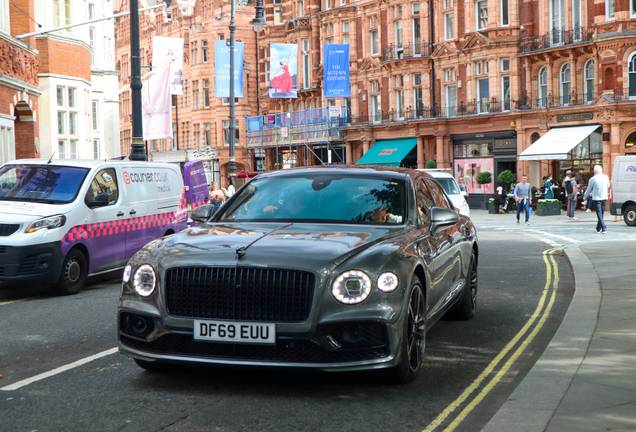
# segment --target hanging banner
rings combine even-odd
[[[270,44],[270,75],[269,98],[297,98],[298,44]]]
[[[142,92],[143,138],[146,140],[172,138],[171,99],[172,99],[170,91],[171,86],[170,77],[170,67],[167,65],[155,71],[153,75],[148,80],[143,83]]]
[[[230,66],[229,47],[226,41],[215,41],[215,98],[230,98]],[[243,98],[243,68],[244,46],[244,42],[235,42],[234,49],[234,98]]]
[[[349,69],[349,44],[327,44],[322,47],[324,47],[324,97],[328,98],[341,97],[351,97]]]
[[[155,70],[169,64],[170,69],[170,94],[175,95],[183,95],[182,83],[183,81],[183,60],[184,38],[179,38],[161,37],[155,36],[153,39],[153,54],[152,69]]]

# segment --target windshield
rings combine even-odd
[[[436,180],[440,183],[447,194],[452,195],[459,195],[460,191],[455,179],[451,178],[436,178]]]
[[[36,202],[55,204],[69,203],[74,200],[89,170],[84,168],[66,167],[51,165],[5,165],[0,170],[0,200],[7,201]]]
[[[265,178],[254,180],[243,189],[228,206],[223,208],[222,212],[217,220],[221,222],[258,221],[281,221],[368,224],[386,224],[393,225],[402,224],[406,218],[405,189],[405,181],[376,178],[344,177],[340,175],[318,175],[305,177]]]

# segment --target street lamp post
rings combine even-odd
[[[228,173],[232,185],[236,185],[236,171],[237,173],[235,154],[235,99],[234,76],[235,63],[234,54],[234,37],[236,28],[235,21],[235,15],[236,3],[243,6],[248,2],[245,0],[232,0],[231,5],[230,23],[229,27],[230,33],[229,47],[230,59],[230,71],[229,100],[230,104],[229,121],[230,144],[229,153]],[[257,33],[263,30],[266,24],[263,18],[263,13],[262,0],[258,0],[255,9],[255,17],[250,23],[254,28],[255,32]]]
[[[131,57],[131,86],[132,112],[132,139],[131,152],[129,158],[131,160],[139,160],[143,161],[148,159],[144,148],[143,137],[142,112],[142,104],[141,95],[142,85],[141,81],[140,48],[138,0],[130,0],[130,23]]]

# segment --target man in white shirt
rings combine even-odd
[[[604,215],[604,210],[607,199],[610,186],[610,182],[607,175],[603,174],[603,170],[600,165],[596,165],[594,168],[595,175],[590,179],[585,193],[584,198],[588,200],[589,195],[592,194],[593,205],[596,210],[598,220],[596,229],[597,233],[606,234],[606,226],[603,219]]]

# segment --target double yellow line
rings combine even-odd
[[[444,430],[444,432],[453,432],[466,417],[498,383],[518,358],[532,341],[543,326],[549,314],[554,303],[559,282],[558,268],[553,256],[555,251],[562,248],[553,248],[543,251],[543,258],[546,265],[546,283],[540,300],[532,316],[524,326],[506,346],[491,362],[486,368],[460,396],[454,401],[431,423],[422,432],[433,432],[480,388],[479,393],[473,398]],[[500,363],[517,344],[522,338],[523,340],[516,350],[490,380],[482,388],[482,383],[492,374]],[[537,319],[539,320],[530,333],[526,335]]]

